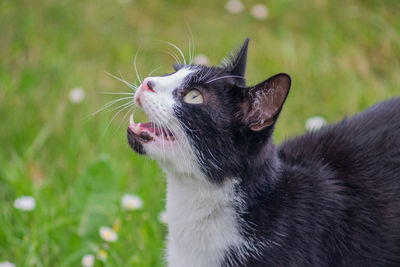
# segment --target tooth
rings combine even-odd
[[[138,123],[135,128],[136,133],[137,132],[140,132],[140,129],[141,123]]]
[[[130,125],[133,125],[134,124],[133,113],[130,117],[130,122],[129,120]]]

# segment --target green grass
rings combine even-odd
[[[122,73],[128,81],[134,82],[133,58],[138,50],[137,65],[142,78],[154,68],[162,66],[156,73],[161,74],[172,70],[173,59],[163,52],[168,46],[159,40],[170,41],[180,46],[187,54],[190,29],[193,33],[196,47],[195,52],[207,55],[213,63],[218,63],[227,52],[241,43],[247,36],[251,37],[247,76],[250,84],[261,81],[278,72],[288,72],[293,78],[292,90],[279,120],[275,138],[277,142],[304,131],[304,122],[309,116],[320,115],[333,123],[347,114],[353,114],[376,102],[400,94],[400,33],[399,1],[379,1],[277,0],[265,1],[271,14],[265,21],[257,21],[249,15],[249,8],[258,1],[245,1],[245,11],[236,15],[230,14],[224,9],[225,1],[203,0],[140,1],[134,0],[124,4],[117,1],[65,1],[43,0],[38,1],[2,0],[0,6],[0,261],[12,261],[18,266],[79,266],[83,255],[104,247],[109,256],[105,263],[96,262],[96,266],[163,266],[163,252],[166,227],[157,221],[157,217],[165,203],[165,183],[162,172],[154,162],[134,154],[127,145],[125,134],[127,119],[120,115],[106,128],[115,112],[104,112],[94,116],[88,116],[114,97],[97,93],[102,91],[129,92],[123,84],[106,75],[105,71],[115,74]],[[126,212],[120,208],[120,198],[125,193],[136,193],[144,199],[143,210]],[[23,212],[13,208],[13,200],[22,195],[33,195],[38,205],[32,212]],[[120,223],[117,242],[108,245],[101,241],[98,232],[100,226],[110,226]],[[68,101],[69,90],[74,87],[85,88],[86,98],[82,104],[73,104]]]

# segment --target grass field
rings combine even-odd
[[[138,50],[137,67],[142,78],[155,68],[160,67],[154,74],[170,72],[174,59],[165,52],[168,47],[162,40],[173,42],[188,54],[191,31],[195,42],[195,54],[205,54],[214,65],[247,37],[251,37],[247,76],[249,84],[259,82],[278,72],[287,72],[293,77],[292,89],[279,121],[275,138],[277,142],[305,131],[304,122],[310,116],[319,115],[332,122],[366,108],[375,102],[400,94],[400,2],[396,0],[388,1],[265,0],[270,15],[264,20],[257,20],[250,15],[250,8],[259,1],[244,1],[244,10],[238,14],[230,14],[225,8],[225,1],[204,0],[200,1],[181,0],[159,1],[120,0],[108,1],[2,0],[0,4],[0,261],[11,261],[17,266],[79,266],[83,255],[104,250],[109,257],[104,262],[96,260],[96,266],[163,266],[163,254],[166,226],[159,222],[158,217],[165,205],[165,183],[162,173],[154,161],[133,154],[126,142],[126,128],[129,122],[122,112],[110,123],[117,110],[110,109],[93,116],[89,115],[119,95],[105,95],[98,92],[130,92],[129,88],[104,73],[121,74],[132,84],[136,78],[132,60]],[[120,199],[125,192],[139,195],[145,204],[141,210],[128,211],[121,209]],[[33,196],[36,201],[36,209],[24,212],[13,207],[14,199],[24,195]],[[113,226],[119,235],[117,241],[110,243],[103,242],[98,231],[101,226]],[[83,88],[86,95],[82,103],[72,104],[68,98],[70,90],[76,87]]]

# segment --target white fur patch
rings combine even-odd
[[[234,180],[227,180],[225,184],[219,186],[206,182],[202,179],[195,177],[176,177],[166,170],[168,183],[167,188],[167,215],[169,223],[168,245],[167,256],[169,266],[174,267],[184,267],[188,266],[195,267],[206,267],[220,266],[225,257],[226,252],[229,248],[240,247],[244,242],[238,230],[237,219],[235,208],[234,184]]]

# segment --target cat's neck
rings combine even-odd
[[[247,199],[258,199],[262,196],[265,196],[269,194],[279,182],[281,174],[282,166],[282,160],[279,158],[277,149],[273,142],[271,137],[267,142],[263,144],[256,154],[252,158],[247,161],[250,162],[250,166],[246,166],[246,168],[240,176],[241,177],[239,186],[241,191],[245,194]]]
[[[279,164],[277,156],[276,155],[270,159],[261,160],[256,162],[253,170],[252,177],[227,177],[222,184],[216,184],[203,177],[192,174],[185,175],[163,168],[167,176],[167,215],[169,227],[168,240],[168,261],[170,266],[219,266],[229,250],[235,249],[240,253],[246,250],[257,250],[257,246],[249,247],[249,236],[244,236],[240,233],[246,232],[247,224],[241,220],[240,213],[245,212],[248,198],[253,198],[255,194],[259,194],[261,190],[269,188],[269,179],[265,179],[265,171],[270,172],[272,176],[276,176]],[[264,172],[258,179],[253,175]]]
[[[179,267],[180,266],[219,266],[224,259],[224,255],[229,248],[239,246],[244,242],[239,230],[239,226],[237,220],[237,207],[239,200],[235,192],[236,180],[232,179],[227,179],[225,183],[217,186],[197,177],[177,177],[175,173],[167,173],[167,218],[169,226],[168,241],[168,260],[169,266]]]
[[[195,220],[200,220],[213,214],[217,214],[226,208],[235,207],[237,204],[237,191],[238,179],[226,179],[223,183],[218,185],[208,181],[202,177],[201,178],[190,175],[183,176],[182,174],[170,173],[167,172],[167,207],[176,207],[180,206],[186,208],[181,212],[188,211],[192,217],[187,219]],[[182,217],[179,211],[179,218],[170,218],[171,221],[179,220]]]

